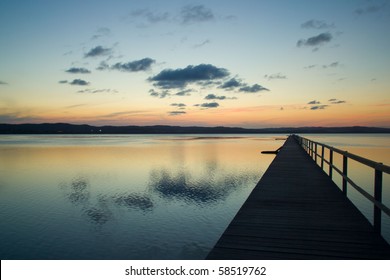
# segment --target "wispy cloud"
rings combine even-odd
[[[268,74],[263,77],[269,80],[282,79],[287,79],[287,76],[280,73],[275,73],[277,74],[272,74],[268,75]]]
[[[330,105],[315,105],[317,106],[313,106],[309,109],[312,110],[321,110],[325,109]]]
[[[175,95],[180,96],[188,96],[192,95],[190,93],[194,91],[191,89],[187,89],[185,90],[179,91],[175,93]]]
[[[96,34],[92,36],[91,40],[97,40],[97,39],[111,35],[111,30],[109,28],[105,27],[103,27],[99,28],[96,32]]]
[[[0,81],[0,85],[8,85],[8,83],[3,81]]]
[[[170,106],[179,107],[186,107],[186,104],[182,103],[171,103]]]
[[[322,103],[316,100],[314,100],[307,103],[307,104],[311,105],[320,104]]]
[[[344,100],[340,100],[334,98],[327,100],[332,104],[343,104],[347,102]]]
[[[171,111],[167,113],[172,116],[176,116],[186,114],[186,112],[184,111]]]
[[[193,105],[196,106],[204,108],[215,108],[219,107],[219,103],[215,102],[210,102],[212,103],[207,103],[197,104]]]
[[[92,93],[90,94],[99,93],[118,93],[118,91],[114,89],[85,89],[83,90],[79,90],[78,93]]]
[[[102,46],[96,46],[87,52],[84,56],[85,58],[94,57],[106,56],[111,54],[112,53],[112,49],[110,48],[105,48]]]
[[[166,12],[158,12],[152,11],[149,9],[137,9],[139,10],[132,11],[129,15],[129,17],[135,19],[139,19],[138,24],[139,27],[144,27],[153,24],[155,24],[163,22],[168,22],[172,20],[172,17],[170,13]]]
[[[71,68],[70,68],[66,70],[65,71],[65,72],[75,74],[86,74],[91,73],[91,71],[85,68],[81,68],[73,67]]]
[[[357,8],[355,11],[356,14],[361,15],[376,13],[383,11],[386,8],[387,4],[388,3],[383,3],[381,4],[376,4],[367,6],[363,8]]]
[[[206,44],[210,44],[212,42],[208,39],[206,40],[205,40],[202,42],[198,44],[193,45],[193,48],[199,48],[205,46]]]
[[[214,14],[211,9],[208,8],[203,5],[186,5],[181,9],[180,16],[182,24],[187,24],[204,22],[214,20],[215,18]]]
[[[311,29],[325,29],[334,28],[335,26],[332,22],[331,24],[321,20],[312,19],[307,21],[302,24],[301,25],[302,28]]]

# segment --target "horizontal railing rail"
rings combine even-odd
[[[323,171],[325,162],[329,166],[328,175],[333,181],[333,170],[340,174],[342,178],[342,190],[345,195],[347,195],[347,187],[348,183],[367,199],[374,204],[374,218],[373,223],[374,229],[377,233],[381,233],[382,216],[381,215],[383,212],[390,217],[390,209],[385,205],[382,202],[383,173],[390,174],[390,166],[385,165],[339,149],[322,143],[320,143],[294,134],[295,139],[318,165],[318,159],[320,160],[319,164]],[[361,187],[356,184],[348,175],[348,158],[372,168],[375,170],[374,177],[374,197]],[[343,158],[342,165],[342,169],[339,168],[333,163],[334,153],[340,154]],[[329,161],[325,157],[325,151],[329,150]]]

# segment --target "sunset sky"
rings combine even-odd
[[[282,1],[249,0],[233,1],[158,1],[141,0],[84,1],[0,0],[0,123],[27,123],[60,122],[97,125],[165,125],[237,126],[251,128],[309,126],[350,126],[354,125],[390,127],[390,0],[337,0],[318,1],[314,0]]]

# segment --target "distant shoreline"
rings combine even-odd
[[[253,129],[237,127],[224,127],[220,126],[216,127],[186,126],[170,126],[166,125],[144,126],[102,126],[80,125],[64,123],[44,123],[40,124],[0,124],[0,134],[87,134],[272,134],[300,134],[311,133],[315,134],[334,133],[334,134],[341,133],[390,133],[390,128],[370,127],[361,126],[339,127],[291,127],[265,128]]]

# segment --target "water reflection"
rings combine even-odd
[[[69,184],[65,183],[60,183],[60,188],[64,190],[66,193],[66,195],[70,202],[75,205],[84,204],[89,200],[90,196],[90,188],[89,183],[87,179],[83,177],[77,177],[72,180]]]
[[[243,187],[248,186],[248,183],[252,183],[258,179],[259,175],[257,172],[227,172],[222,170],[218,170],[216,164],[205,165],[211,172],[204,173],[200,178],[198,178],[188,170],[173,171],[164,167],[152,170],[150,176],[149,187],[161,197],[168,199],[180,199],[190,203],[214,203],[224,199],[234,191]],[[218,172],[218,178],[216,175]]]
[[[151,198],[145,195],[141,195],[133,193],[125,193],[123,194],[114,196],[113,199],[114,201],[117,205],[126,207],[130,209],[138,209],[144,211],[150,211],[154,208],[154,204]]]

